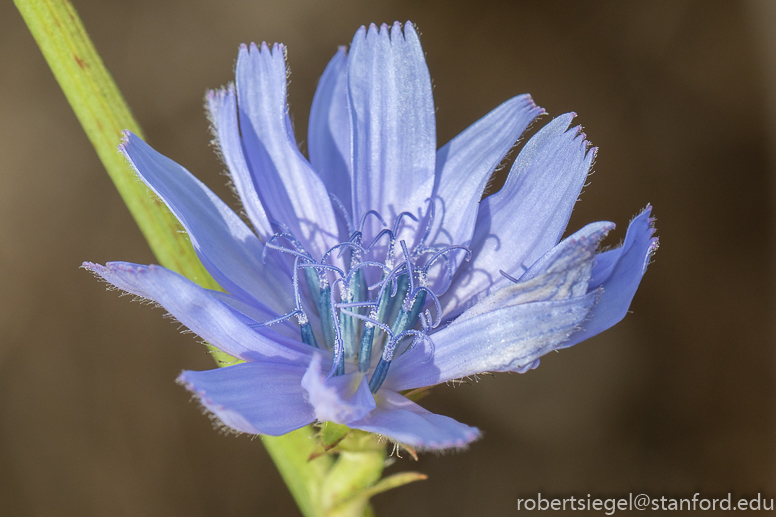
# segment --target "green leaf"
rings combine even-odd
[[[324,422],[321,427],[320,433],[320,437],[323,447],[328,450],[336,445],[348,435],[351,431],[347,426],[330,422]]]
[[[425,480],[429,477],[424,474],[416,472],[401,472],[387,477],[380,480],[371,486],[365,487],[359,490],[353,490],[351,494],[346,498],[342,500],[326,514],[329,517],[350,515],[346,513],[352,509],[358,509],[355,511],[369,511],[368,502],[371,497],[386,491],[417,481]]]
[[[321,503],[323,514],[327,517],[347,517],[364,515],[368,505],[368,497],[354,497],[354,494],[363,493],[364,489],[371,487],[380,479],[385,462],[385,448],[379,450],[365,451],[342,451],[324,481]]]

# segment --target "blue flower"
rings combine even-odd
[[[632,220],[622,246],[599,254],[599,243],[615,224],[597,221],[560,241],[595,155],[570,113],[553,119],[525,144],[500,191],[480,201],[493,172],[527,127],[542,111],[527,94],[509,99],[437,151],[431,82],[417,34],[411,24],[358,29],[349,51],[342,47],[326,68],[313,101],[308,132],[309,160],[298,149],[287,109],[285,48],[281,45],[241,46],[236,67],[236,84],[209,94],[207,101],[216,140],[252,228],[189,172],[128,132],[121,148],[140,178],[160,197],[186,229],[199,258],[225,292],[208,290],[163,267],[114,262],[84,265],[115,287],[160,304],[187,328],[241,362],[209,371],[184,371],[178,379],[225,425],[239,432],[279,435],[317,421],[330,421],[382,435],[398,443],[421,449],[459,448],[478,438],[480,430],[423,409],[401,393],[485,372],[523,372],[536,367],[542,354],[577,343],[614,325],[624,317],[656,245],[649,206]]]

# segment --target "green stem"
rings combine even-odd
[[[183,275],[202,286],[211,289],[221,289],[203,267],[179,223],[160,200],[152,196],[143,183],[139,181],[123,157],[117,151],[124,129],[128,129],[142,137],[142,132],[113,80],[99,56],[73,6],[66,0],[13,0],[20,12],[99,157],[160,264]],[[307,461],[314,446],[313,431],[309,426],[280,437],[262,437],[263,442],[304,515],[312,517],[320,514],[317,502],[322,479],[332,462],[329,456]],[[212,348],[218,365],[234,362],[233,358]]]

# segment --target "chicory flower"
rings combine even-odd
[[[208,94],[207,101],[216,140],[252,228],[186,169],[154,150],[130,132],[120,147],[138,175],[183,224],[201,261],[224,291],[210,291],[165,268],[118,262],[84,265],[117,288],[158,303],[190,330],[240,362],[210,371],[184,371],[178,379],[227,427],[245,433],[279,435],[317,421],[329,421],[381,435],[416,449],[462,447],[479,437],[478,429],[425,410],[401,393],[485,372],[523,372],[536,367],[542,354],[577,343],[614,325],[624,317],[656,245],[649,207],[632,220],[622,246],[599,254],[599,243],[615,224],[596,222],[560,241],[595,155],[578,126],[570,128],[573,113],[554,118],[523,146],[501,191],[481,200],[491,175],[531,122],[543,112],[527,94],[509,99],[437,151],[431,81],[418,37],[412,24],[359,28],[348,51],[342,47],[326,68],[314,98],[308,131],[309,161],[299,150],[287,110],[285,49],[281,44],[241,46],[236,67],[236,84]]]

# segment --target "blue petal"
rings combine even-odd
[[[168,158],[158,153],[134,134],[127,132],[120,148],[140,177],[164,202],[185,228],[202,263],[220,285],[234,296],[258,300],[280,315],[294,306],[289,277],[271,261],[262,265],[261,258],[263,246],[256,236],[235,213],[208,188],[184,168]]]
[[[354,133],[354,165],[353,188],[354,209],[356,221],[369,210],[378,210],[387,220],[404,211],[419,213],[432,193],[434,179],[436,139],[434,110],[430,78],[418,37],[409,21],[403,28],[397,21],[390,30],[386,24],[379,29],[373,24],[367,30],[362,26],[354,37],[348,58],[348,83],[350,107]]]
[[[259,236],[265,241],[274,233],[265,210],[261,203],[243,151],[237,113],[237,101],[234,86],[230,84],[226,89],[208,92],[207,103],[214,134],[217,139],[222,156],[229,170],[231,178],[245,211]]]
[[[286,93],[286,66],[283,46],[275,44],[272,50],[263,42],[260,50],[255,44],[241,47],[236,68],[236,78],[239,109],[239,120],[244,148],[262,203],[273,219],[288,227],[314,257],[319,257],[338,241],[337,225],[331,203],[326,187],[299,150],[293,137],[287,110]]]
[[[436,152],[436,183],[433,197],[435,205],[434,225],[429,235],[429,243],[436,246],[453,245],[468,245],[471,240],[483,192],[494,170],[530,123],[545,110],[535,105],[529,95],[522,95],[506,101],[457,136]],[[463,257],[460,253],[454,253],[449,255],[451,263],[450,271],[454,272]],[[434,291],[441,294],[448,286],[439,282]]]
[[[348,215],[352,218],[351,180],[352,174],[352,130],[348,103],[347,80],[347,52],[342,46],[329,63],[321,78],[313,100],[310,115],[308,133],[308,147],[311,163],[330,193],[336,196],[343,204],[348,211]]]
[[[529,303],[511,306],[465,320],[460,323],[455,322],[430,336],[428,340],[419,340],[414,347],[394,360],[384,385],[391,390],[402,390],[428,386],[484,372],[505,371],[515,371],[553,350],[566,341],[585,319],[593,306],[599,293],[594,291],[584,296],[563,300]]]
[[[209,291],[200,287],[178,274],[159,266],[146,266],[112,261],[105,266],[86,262],[83,266],[122,290],[158,303],[180,322],[203,339],[228,354],[246,360],[261,360],[269,358],[276,362],[283,362],[307,364],[313,349],[299,341],[290,339],[273,332],[270,339],[248,327],[224,304]]]
[[[223,292],[215,291],[208,291],[211,295],[219,300],[232,310],[232,311],[241,321],[247,325],[256,325],[277,318],[279,315],[256,303],[247,303],[240,299]],[[299,339],[300,335],[300,328],[295,319],[291,318],[274,324],[270,327],[253,329],[265,335],[265,331],[269,331],[276,332],[293,339]]]
[[[658,239],[654,237],[653,219],[650,217],[651,207],[649,206],[635,218],[630,224],[622,247],[599,254],[591,278],[591,288],[603,287],[603,292],[598,303],[591,312],[590,317],[582,326],[581,330],[572,335],[570,339],[559,348],[569,347],[597,334],[613,326],[625,317],[651,257],[658,245]]]
[[[521,281],[526,281],[535,277],[545,272],[553,267],[565,255],[581,247],[591,251],[595,251],[600,242],[605,238],[608,233],[616,227],[615,223],[607,221],[600,221],[587,225],[562,241],[558,245],[554,247],[532,265],[520,278]],[[595,255],[597,260],[600,255]],[[586,281],[590,281],[589,276]],[[592,277],[592,270],[590,273]]]
[[[301,382],[302,387],[307,391],[309,403],[314,407],[316,420],[323,422],[328,421],[346,425],[352,421],[361,419],[373,410],[376,406],[374,397],[370,391],[365,376],[356,372],[327,379],[321,371],[322,356],[316,352]]]
[[[484,292],[492,292],[509,281],[497,274],[501,269],[517,279],[532,265],[558,242],[564,230],[589,170],[595,153],[587,150],[587,143],[577,128],[566,131],[574,114],[569,114],[554,119],[526,143],[516,160],[504,186],[499,192],[485,199],[481,204],[471,246],[474,254],[471,261],[461,265],[444,302],[444,312],[450,316],[460,312],[471,297]]]
[[[250,362],[207,371],[185,371],[178,377],[177,381],[195,394],[206,409],[211,412],[225,425],[238,431],[253,434],[281,435],[299,428],[314,421],[313,407],[305,401],[304,393],[300,383],[304,370],[304,366],[256,362]]]
[[[393,441],[419,449],[428,449],[435,450],[451,448],[462,448],[480,437],[480,431],[476,428],[458,422],[451,418],[428,411],[401,395],[389,390],[381,389],[375,397],[378,401],[377,408],[364,418],[349,424],[350,427],[386,436]]]
[[[456,325],[468,319],[499,309],[520,304],[542,301],[561,300],[583,296],[589,292],[588,286],[594,264],[599,243],[615,225],[609,222],[596,222],[588,225],[581,230],[564,240],[533,265],[517,282],[511,283],[479,301],[455,320]]]

